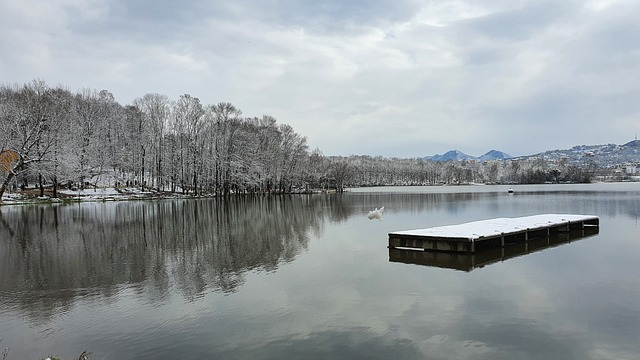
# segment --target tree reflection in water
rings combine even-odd
[[[289,262],[307,248],[310,231],[319,232],[323,226],[327,197],[301,196],[218,199],[179,200],[78,204],[72,205],[3,207],[0,216],[0,296],[5,309],[18,309],[35,323],[45,322],[57,314],[68,311],[76,299],[92,296],[114,297],[124,284],[155,303],[163,303],[175,290],[188,300],[203,296],[207,291],[234,292],[241,286],[248,271],[275,271],[281,263]]]
[[[633,273],[638,259],[637,222],[640,196],[636,184],[609,186],[593,184],[588,187],[558,186],[521,187],[512,196],[500,187],[446,187],[353,190],[341,195],[312,195],[82,204],[59,206],[4,206],[0,208],[0,316],[2,345],[12,347],[11,358],[37,358],[51,351],[75,355],[86,348],[102,358],[180,358],[185,356],[208,358],[358,357],[389,358],[391,354],[405,358],[508,358],[537,359],[542,354],[558,358],[587,358],[594,353],[610,359],[631,358],[637,353],[637,277]],[[432,267],[390,263],[386,246],[388,231],[453,224],[495,217],[520,216],[542,213],[594,214],[601,217],[601,231],[591,239],[515,258],[468,273]],[[384,205],[385,221],[369,222],[366,212]],[[532,240],[523,251],[528,254],[538,244]],[[479,261],[477,253],[472,264],[489,263]]]
[[[178,292],[187,300],[203,296],[207,291],[234,292],[242,285],[248,271],[275,271],[281,263],[291,261],[307,247],[311,234],[320,234],[325,221],[341,223],[353,216],[365,216],[370,208],[382,206],[397,214],[445,211],[450,214],[457,214],[477,203],[489,204],[470,220],[508,212],[516,217],[518,209],[539,213],[554,211],[547,202],[530,203],[532,197],[546,195],[538,193],[521,193],[504,201],[497,201],[504,193],[427,193],[423,194],[355,193],[342,196],[309,196],[305,195],[173,200],[38,206],[5,206],[0,212],[0,297],[6,310],[19,308],[29,319],[44,321],[55,314],[70,308],[76,298],[92,296],[114,297],[124,284],[156,304],[168,300],[172,292]],[[624,192],[612,194],[583,192],[572,194],[571,203],[559,205],[589,213],[612,215],[622,213],[637,220],[638,204]]]

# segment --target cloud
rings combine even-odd
[[[39,77],[52,84],[66,84],[72,89],[84,87],[109,90],[124,104],[148,92],[163,93],[174,99],[187,92],[206,103],[232,102],[249,116],[272,115],[307,137],[312,148],[319,147],[326,154],[363,154],[410,157],[443,152],[455,148],[471,154],[482,154],[492,147],[516,155],[588,143],[625,143],[637,132],[640,107],[635,100],[640,89],[636,81],[640,71],[640,27],[634,16],[640,9],[635,1],[513,1],[503,5],[490,1],[453,0],[444,2],[388,1],[239,1],[231,3],[196,1],[189,2],[34,0],[0,3],[0,65],[0,75],[5,81],[23,83]],[[537,141],[523,142],[519,137],[535,133]],[[557,135],[557,129],[572,129],[566,137]]]

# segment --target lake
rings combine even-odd
[[[0,349],[10,348],[7,359],[38,359],[51,355],[74,360],[84,350],[92,351],[94,359],[176,359],[181,358],[236,359],[637,359],[640,352],[640,225],[640,183],[514,186],[515,194],[508,194],[506,186],[390,187],[351,190],[343,195],[307,195],[89,203],[49,206],[0,206]],[[493,218],[522,216],[548,213],[568,213],[600,216],[599,232],[551,240],[530,247],[510,248],[498,255],[434,260],[419,253],[395,254],[388,248],[388,232],[453,224]],[[383,220],[367,220],[368,211],[384,205]]]

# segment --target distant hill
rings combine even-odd
[[[438,154],[431,156],[426,156],[421,159],[428,160],[438,162],[455,161],[468,160],[478,160],[482,161],[493,160],[502,160],[511,158],[511,156],[503,152],[496,150],[492,150],[479,157],[468,155],[464,153],[457,150],[451,150],[442,155]]]
[[[483,161],[490,160],[503,160],[508,159],[513,157],[501,151],[496,150],[492,150],[479,157],[478,159]]]
[[[422,159],[429,160],[439,162],[453,161],[468,160],[475,159],[475,157],[465,154],[457,150],[451,150],[442,155],[438,154],[431,156],[426,156]]]
[[[562,159],[567,162],[577,164],[579,163],[590,162],[603,167],[627,163],[636,163],[640,162],[640,140],[634,140],[622,145],[611,144],[601,145],[579,145],[575,146],[570,149],[560,150],[550,150],[538,154],[520,157],[518,158],[523,158],[542,157],[546,160],[551,161],[557,161]]]
[[[536,154],[524,156],[513,157],[501,151],[492,150],[481,156],[477,157],[465,154],[457,150],[451,150],[442,155],[425,156],[421,159],[439,162],[469,160],[477,160],[481,161],[515,159],[543,158],[548,161],[557,161],[562,160],[568,163],[579,164],[587,162],[595,164],[604,167],[627,163],[640,163],[640,140],[635,139],[622,145],[611,144],[599,145],[579,145],[575,146],[570,149],[558,150],[551,150]]]
[[[640,146],[640,140],[633,140],[623,145],[623,147],[630,147],[639,148]]]

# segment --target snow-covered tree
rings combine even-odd
[[[60,129],[65,123],[67,111],[67,92],[60,90],[51,90],[44,81],[37,80],[20,87],[0,87],[0,153],[4,154],[4,178],[0,186],[0,197],[6,190],[8,186],[15,177],[29,170],[41,179],[45,171],[51,176],[56,177],[55,168],[50,165],[56,160],[60,138]],[[9,159],[13,161],[5,161]]]
[[[145,131],[146,135],[145,140],[150,153],[149,156],[153,161],[153,166],[151,170],[150,185],[158,190],[164,190],[165,182],[165,171],[164,167],[165,147],[165,140],[167,124],[171,111],[170,100],[166,95],[154,94],[149,93],[134,101],[134,105],[144,117]]]

